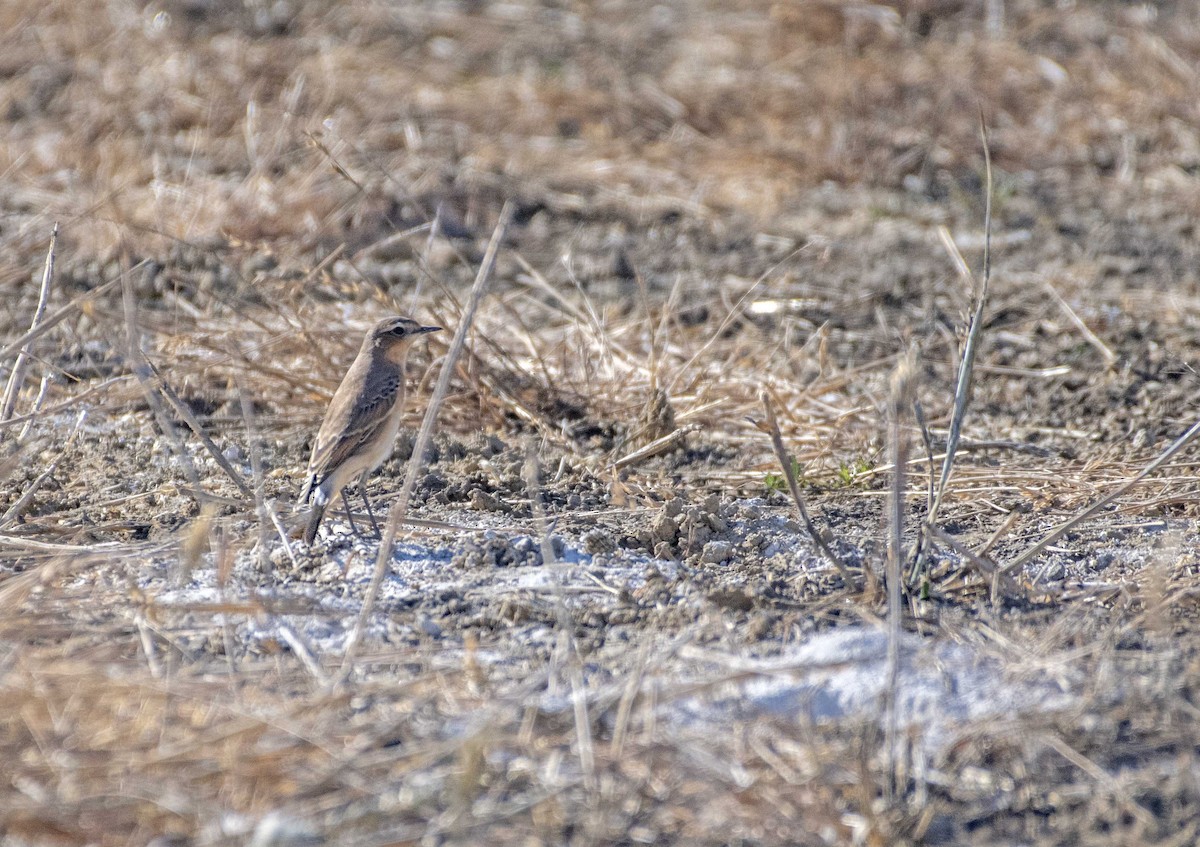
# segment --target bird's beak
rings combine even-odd
[[[437,332],[442,330],[444,328],[436,326],[421,326],[416,332],[416,334],[421,334]]]

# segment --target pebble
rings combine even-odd
[[[707,543],[703,550],[701,558],[703,562],[713,564],[720,564],[730,559],[734,550],[733,544],[727,541],[721,540],[714,540]]]

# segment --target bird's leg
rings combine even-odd
[[[382,533],[374,515],[371,505],[366,492],[366,479],[367,475],[365,471],[360,477],[358,483],[358,487],[372,525],[377,537],[382,541]]]
[[[311,546],[315,541],[325,509],[325,504],[321,502],[314,502],[305,533],[305,542]]]
[[[361,537],[351,513],[348,497],[346,495],[345,488],[340,491],[343,509],[352,531],[356,536]]]

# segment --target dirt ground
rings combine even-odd
[[[1187,444],[1135,480],[1200,419],[1200,241],[1200,7],[1190,3],[963,0],[641,3],[107,0],[0,7],[0,380],[0,542],[0,840],[11,845],[780,845],[784,844],[1189,845],[1200,839],[1199,447]],[[379,542],[333,513],[310,548],[293,505],[325,406],[373,320],[399,312],[448,328],[413,349],[405,432],[367,489],[380,516],[397,501],[422,417],[504,203],[515,208],[483,306],[470,326],[392,558],[376,580]],[[952,476],[931,519],[968,327],[984,278],[986,184],[981,119],[992,159],[991,267],[970,399]],[[811,519],[842,571],[806,531],[773,448],[762,397],[772,404]],[[905,573],[899,636],[890,637],[885,564],[897,528]],[[888,491],[904,490],[897,526]],[[1052,531],[1112,497],[1064,533]]]

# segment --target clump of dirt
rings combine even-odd
[[[459,547],[451,558],[451,565],[456,568],[467,569],[485,569],[509,567],[535,567],[543,564],[543,554],[540,542],[529,536],[504,537],[493,532],[476,533],[459,540]],[[563,540],[556,535],[548,539],[555,556],[561,556],[565,548]]]

